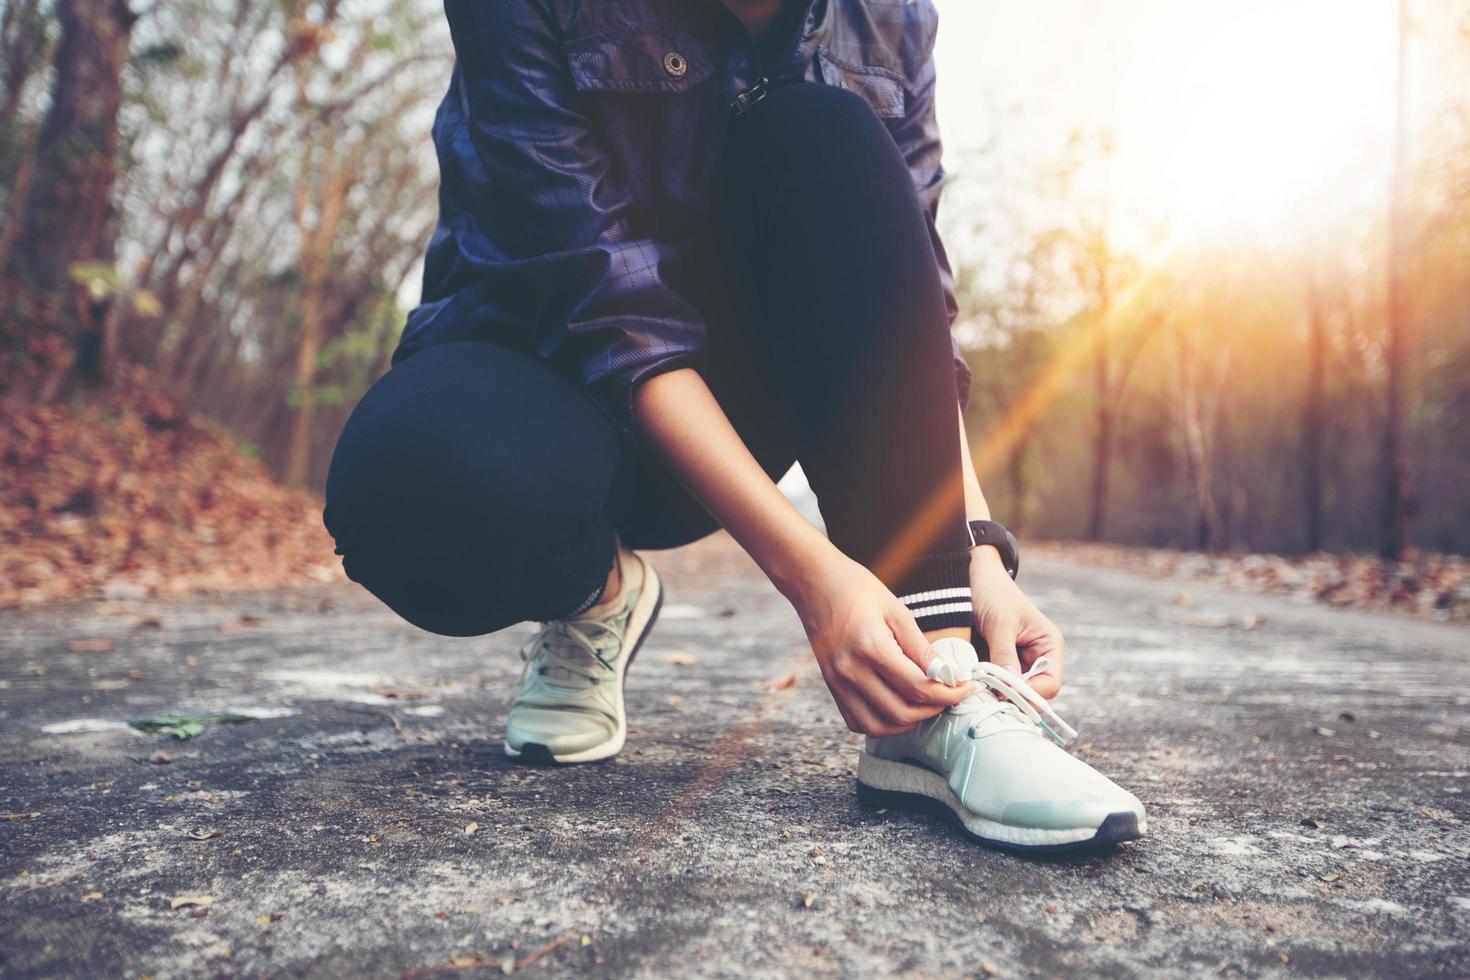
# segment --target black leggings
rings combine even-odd
[[[874,571],[915,610],[921,628],[972,624],[965,604],[950,601],[967,592],[969,534],[964,518],[955,375],[937,264],[911,174],[885,126],[858,95],[823,84],[795,83],[777,88],[731,123],[722,174],[716,244],[722,281],[711,283],[701,373],[747,445],[773,480],[799,460],[816,494],[831,541]],[[651,450],[623,437],[581,389],[534,357],[489,343],[453,342],[427,348],[395,366],[372,386],[351,415],[334,453],[327,482],[325,520],[348,574],[411,623],[439,634],[476,636],[522,621],[564,617],[597,593],[611,566],[616,533],[627,547],[657,549],[689,543],[718,526]]]

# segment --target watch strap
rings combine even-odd
[[[1014,580],[1019,572],[1019,551],[1017,541],[1011,532],[998,522],[986,520],[974,520],[968,522],[973,547],[984,545],[993,545],[1001,556],[1003,567]]]

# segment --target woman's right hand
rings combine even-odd
[[[904,731],[963,699],[975,689],[972,682],[953,687],[926,676],[929,643],[909,610],[871,571],[834,549],[817,573],[807,575],[789,597],[799,614],[826,683],[850,731],[872,736],[890,735]]]

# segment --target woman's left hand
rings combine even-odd
[[[978,634],[988,648],[990,662],[1021,674],[1043,655],[1049,658],[1047,671],[1032,676],[1028,683],[1039,694],[1048,699],[1054,698],[1060,689],[1065,643],[1060,631],[1022,592],[1006,571],[996,549],[987,545],[973,549],[970,571],[972,598]]]

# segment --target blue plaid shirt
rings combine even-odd
[[[714,207],[712,183],[729,116],[764,74],[772,85],[799,80],[842,86],[863,96],[882,118],[908,163],[927,216],[952,326],[957,312],[951,268],[934,224],[944,174],[934,104],[933,44],[939,20],[932,0],[796,0],[806,11],[783,57],[764,65],[739,19],[719,0],[444,0],[457,60],[432,130],[441,168],[440,217],[427,252],[422,302],[410,314],[392,361],[445,341],[482,340],[533,353],[581,384],[620,430],[636,438],[631,399],[636,384],[657,372],[696,363],[706,327],[690,272]],[[958,397],[968,397],[970,373],[955,346]]]

